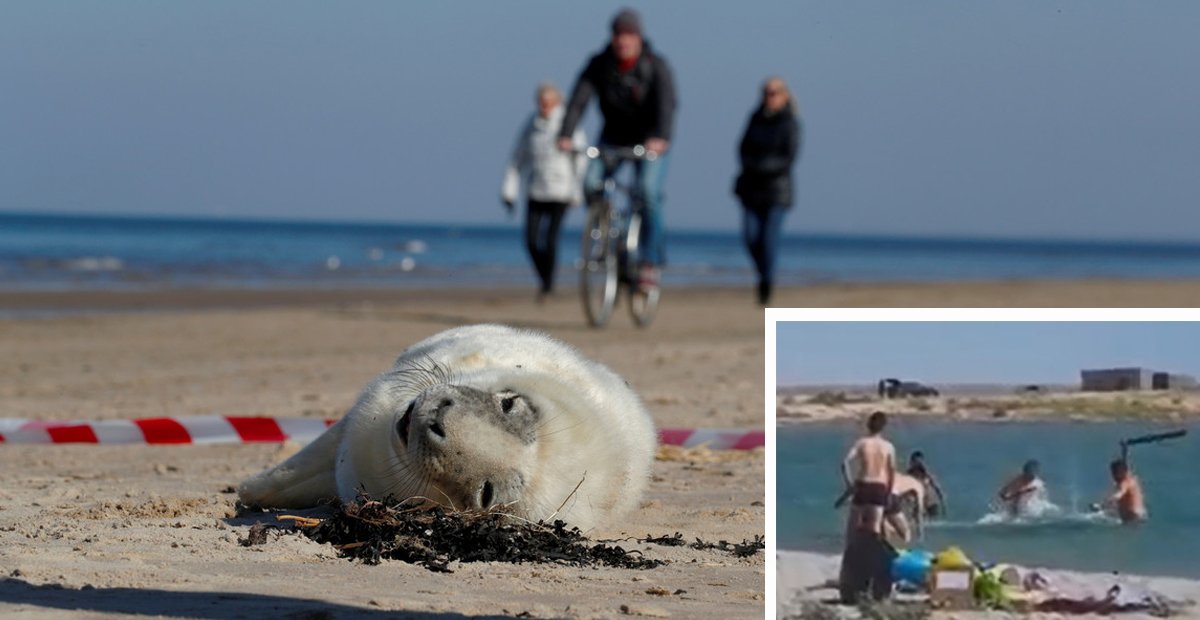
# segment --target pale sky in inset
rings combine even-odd
[[[939,383],[1044,383],[1077,384],[1080,369],[1136,366],[1200,376],[1200,322],[816,322],[782,321],[777,323],[777,382],[779,386],[811,384],[871,384],[884,377]]]
[[[339,3],[306,1],[12,0],[0,13],[0,210],[431,222],[503,223],[498,194],[503,165],[519,125],[532,110],[534,86],[548,78],[568,89],[588,56],[606,44],[609,18],[621,4],[545,0]],[[786,224],[789,232],[1200,240],[1200,3],[1182,0],[1141,3],[1112,0],[762,1],[690,0],[641,4],[646,34],[674,67],[680,100],[665,208],[667,228],[736,229],[739,219],[732,188],[736,144],[765,76],[778,73],[790,82],[804,112],[807,140],[797,174],[799,203]]]

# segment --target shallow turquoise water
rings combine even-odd
[[[1087,506],[1110,490],[1108,463],[1117,455],[1120,438],[1181,428],[1129,423],[1016,422],[984,423],[896,421],[887,431],[904,460],[912,450],[920,449],[948,495],[949,517],[932,523],[920,547],[936,550],[950,544],[959,545],[976,561],[1002,561],[1057,568],[1200,577],[1200,427],[1191,424],[1186,438],[1132,448],[1131,459],[1136,473],[1141,477],[1151,518],[1147,523],[1129,527],[1088,513]],[[778,429],[777,538],[781,548],[839,553],[845,513],[831,508],[842,487],[838,470],[843,453],[860,431],[856,424],[783,426]],[[989,502],[1000,485],[1028,458],[1040,459],[1051,501],[1062,507],[1062,515],[1021,523],[998,523],[989,516]]]

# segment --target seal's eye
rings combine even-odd
[[[516,396],[510,396],[501,400],[501,408],[504,413],[509,413],[515,404]]]

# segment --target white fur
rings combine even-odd
[[[558,518],[586,530],[604,524],[637,504],[648,482],[657,443],[653,423],[641,400],[619,376],[565,344],[543,334],[497,325],[476,325],[447,330],[408,348],[398,359],[394,370],[436,364],[451,371],[450,383],[491,392],[509,389],[525,396],[543,415],[536,441],[530,446],[487,424],[467,425],[449,439],[472,443],[473,458],[451,463],[430,460],[404,448],[395,431],[396,422],[422,386],[408,386],[394,373],[384,373],[366,387],[347,416],[289,460],[242,483],[238,494],[243,503],[265,507],[289,508],[306,507],[334,497],[350,501],[361,488],[374,495],[419,495],[444,504],[457,504],[455,498],[442,494],[432,480],[438,475],[468,478],[517,471],[526,483],[519,499],[504,510],[530,520]]]

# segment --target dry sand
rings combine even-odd
[[[1184,579],[1164,577],[1146,577],[1043,569],[1031,567],[1049,581],[1051,587],[1060,595],[1074,598],[1090,596],[1102,598],[1111,585],[1121,585],[1127,596],[1134,601],[1146,595],[1161,597],[1171,602],[1172,609],[1178,611],[1178,618],[1200,618],[1200,610],[1193,603],[1200,600],[1200,582]],[[803,618],[806,605],[823,604],[830,610],[849,615],[849,611],[832,603],[837,597],[837,591],[827,585],[838,576],[840,559],[835,556],[800,551],[780,551],[776,553],[777,579],[776,618]],[[990,620],[1002,618],[1017,617],[1036,619],[1097,618],[1096,614],[1086,615],[1070,615],[1043,613],[1017,615],[998,612],[978,611],[966,612],[935,612],[935,619],[954,618]],[[1153,617],[1144,613],[1123,613],[1104,617],[1127,619],[1140,619]],[[1022,573],[1031,568],[1021,567]]]
[[[402,347],[442,329],[483,320],[544,329],[613,367],[640,390],[660,426],[762,427],[763,316],[746,291],[668,289],[659,319],[650,330],[635,330],[622,315],[604,332],[584,328],[577,300],[569,293],[537,307],[525,292],[462,290],[421,293],[397,290],[345,291],[0,292],[0,313],[14,318],[0,320],[0,416],[51,419],[88,419],[219,413],[338,417],[368,379],[389,365]],[[715,552],[631,544],[673,564],[650,571],[502,565],[457,565],[450,576],[395,562],[372,568],[337,559],[330,548],[289,536],[252,549],[237,545],[248,521],[231,519],[233,498],[226,488],[286,454],[287,446],[0,446],[0,574],[0,616],[22,618],[148,616],[220,618],[282,616],[298,618],[369,617],[607,617],[746,618],[763,617],[764,558],[740,560]],[[1200,306],[1200,282],[1093,281],[1013,283],[824,285],[779,290],[774,305],[779,307]],[[659,461],[645,505],[625,522],[595,535],[611,538],[680,532],[688,538],[740,541],[764,532],[762,452],[735,461]]]
[[[933,308],[974,307],[1060,307],[1167,308],[1200,307],[1200,280],[1157,280],[1090,279],[1086,280],[1025,280],[906,283],[829,283],[777,289],[771,307],[910,307]],[[0,310],[86,304],[90,307],[122,309],[148,307],[199,308],[322,302],[340,298],[370,299],[379,302],[407,301],[412,293],[401,289],[381,289],[370,291],[349,291],[342,293],[322,291],[227,291],[215,294],[204,290],[155,291],[131,293],[93,292],[0,292]],[[751,286],[748,282],[743,291],[668,288],[665,298],[671,305],[705,303],[710,297],[751,300]],[[564,307],[561,326],[578,326],[579,309],[573,306],[574,292],[564,295],[572,301]],[[439,299],[459,299],[469,302],[480,300],[479,291],[449,291],[437,292]],[[532,295],[498,290],[488,295],[508,299],[526,299]],[[445,313],[448,308],[442,307],[432,311]]]
[[[882,411],[893,416],[933,417],[958,420],[1018,420],[1067,419],[1081,421],[1103,421],[1130,420],[1164,422],[1178,422],[1200,418],[1200,392],[1178,390],[1118,392],[1084,392],[1072,391],[1028,393],[978,393],[967,396],[912,397],[883,400],[870,391],[814,389],[787,387],[776,392],[776,420],[782,424],[865,419],[872,411]]]
[[[397,562],[368,567],[337,558],[331,548],[291,535],[249,549],[238,544],[252,520],[233,518],[233,484],[284,456],[291,447],[272,445],[176,446],[1,446],[0,451],[0,579],[0,617],[111,617],[124,615],[216,618],[255,617],[580,617],[763,618],[764,554],[742,560],[722,552],[621,543],[672,563],[647,571],[533,565],[455,564],[451,575]],[[567,294],[539,307],[523,292],[452,291],[433,294],[345,291],[315,294],[183,293],[179,305],[202,308],[126,312],[172,305],[172,296],[81,294],[0,298],[0,309],[52,305],[69,310],[56,316],[0,319],[0,397],[6,418],[93,419],[221,413],[325,417],[341,416],[365,382],[390,365],[403,347],[444,328],[474,322],[500,322],[546,330],[618,370],[643,395],[660,427],[763,427],[763,314],[744,293],[668,291],[658,321],[650,330],[635,329],[623,314],[604,332],[585,328],[576,297]],[[733,460],[660,460],[643,506],[623,522],[594,533],[597,539],[680,533],[689,539],[742,541],[764,533],[764,469],[761,449]],[[75,313],[70,306],[109,308],[104,314]]]

